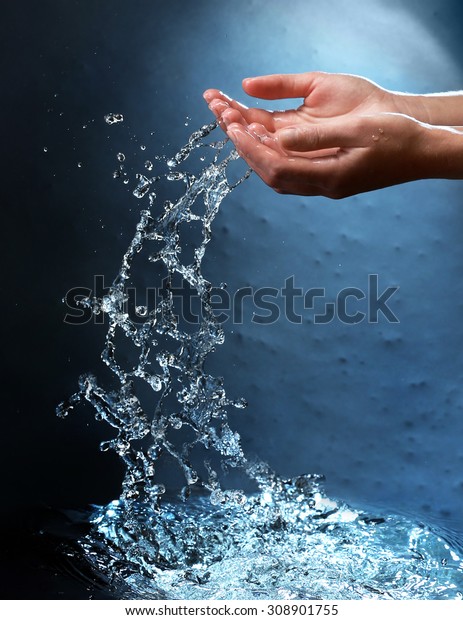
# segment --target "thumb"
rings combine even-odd
[[[312,73],[288,74],[279,74],[267,75],[250,78],[245,78],[242,83],[243,88],[247,94],[254,97],[273,100],[278,99],[307,97],[310,92],[313,88],[314,82],[319,73],[311,72]]]
[[[276,136],[282,147],[288,150],[299,151],[312,151],[340,147],[350,147],[361,146],[362,141],[356,123],[351,121],[349,122],[324,123],[313,125],[308,125],[304,127],[290,127],[281,129],[277,132]]]

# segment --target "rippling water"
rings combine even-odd
[[[243,453],[239,434],[230,427],[227,411],[231,407],[244,409],[245,400],[228,398],[222,378],[206,373],[205,361],[224,340],[224,333],[216,317],[211,299],[216,288],[202,274],[202,261],[211,238],[213,221],[224,198],[249,176],[249,170],[233,182],[229,180],[231,164],[239,158],[225,141],[209,141],[215,122],[193,133],[186,145],[171,159],[156,158],[146,162],[144,172],[136,175],[134,197],[145,202],[136,230],[113,284],[103,298],[90,297],[81,301],[96,315],[105,314],[108,326],[102,360],[112,372],[113,381],[103,386],[94,375],[82,375],[77,392],[57,408],[58,415],[65,418],[82,400],[92,404],[96,418],[112,427],[112,437],[101,444],[101,450],[114,450],[126,465],[120,498],[90,514],[91,531],[78,542],[82,558],[93,568],[95,579],[102,580],[119,598],[150,599],[336,599],[387,598],[442,599],[463,597],[463,563],[458,540],[406,517],[356,510],[325,496],[320,477],[307,474],[293,480],[282,480],[268,465]],[[135,317],[128,310],[129,292],[140,269],[146,274],[151,268],[153,284],[161,291],[153,307],[137,305]],[[196,300],[201,310],[199,323],[191,325],[179,311],[174,293],[180,283]],[[180,184],[180,198],[161,202],[156,195],[171,183]],[[181,484],[166,493],[166,482],[160,472],[175,469]],[[226,473],[238,472],[243,480],[242,488],[228,487]],[[121,152],[114,177],[128,181]],[[194,174],[186,168],[193,153],[202,164]],[[192,252],[187,252],[193,227],[201,232]],[[124,122],[122,114],[111,114],[104,118],[108,124]]]

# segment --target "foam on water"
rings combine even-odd
[[[95,417],[112,427],[114,436],[101,444],[101,450],[114,450],[126,465],[120,498],[105,507],[97,507],[90,519],[93,531],[79,542],[83,556],[120,598],[219,599],[462,598],[463,566],[459,544],[445,535],[405,517],[354,510],[325,496],[319,476],[305,475],[293,480],[283,480],[266,464],[244,454],[239,435],[229,424],[228,408],[244,409],[246,401],[227,397],[223,379],[206,372],[205,360],[225,339],[211,302],[214,287],[202,274],[202,263],[211,235],[212,224],[225,197],[250,174],[248,170],[233,183],[226,177],[238,154],[223,141],[207,143],[208,135],[217,127],[214,122],[193,133],[185,147],[165,163],[166,171],[157,171],[164,159],[147,160],[144,172],[136,175],[135,198],[148,201],[112,286],[101,298],[90,297],[82,301],[97,315],[104,312],[108,325],[102,359],[112,373],[113,382],[106,388],[91,374],[81,376],[78,391],[58,407],[57,414],[63,418],[84,399],[94,407]],[[136,305],[136,320],[128,311],[129,288],[139,267],[137,255],[144,256],[143,271],[153,269],[154,285],[163,289],[154,307]],[[201,309],[201,321],[192,327],[177,312],[172,288],[178,279],[195,294]],[[194,248],[191,262],[182,261],[187,244],[183,234],[185,225],[200,224],[201,238]],[[200,163],[210,151],[212,160],[195,174],[184,169],[190,154],[201,147]],[[171,182],[182,184],[179,199],[160,202],[156,194]],[[226,486],[226,473],[239,471],[255,491]],[[179,488],[167,490],[162,473],[163,462],[179,473]],[[114,178],[127,177],[123,164],[125,155],[118,153],[120,165]],[[122,115],[109,115],[105,119],[110,125],[122,121]]]

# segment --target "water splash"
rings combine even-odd
[[[117,437],[102,443],[101,450],[114,449],[126,464],[126,472],[121,499],[156,503],[165,490],[163,483],[156,480],[155,465],[163,453],[170,455],[183,474],[185,485],[181,491],[183,497],[189,496],[191,486],[198,485],[217,494],[220,488],[219,473],[206,463],[207,476],[202,479],[191,463],[190,454],[198,443],[219,453],[223,459],[222,464],[231,467],[247,467],[238,434],[229,427],[226,411],[227,407],[245,408],[244,399],[232,400],[226,396],[222,378],[210,375],[204,371],[205,358],[224,341],[224,335],[211,306],[212,284],[201,274],[201,264],[211,236],[211,226],[223,199],[248,176],[248,171],[236,183],[230,184],[226,176],[227,165],[238,156],[233,150],[219,161],[227,141],[213,144],[214,158],[197,176],[189,173],[170,170],[186,160],[189,155],[215,127],[214,123],[201,128],[168,164],[169,170],[165,175],[150,178],[142,174],[136,174],[137,184],[132,194],[139,199],[143,198],[160,179],[182,182],[186,190],[176,202],[165,201],[160,215],[154,217],[149,209],[143,210],[133,238],[123,258],[121,268],[108,293],[101,298],[88,298],[83,301],[96,314],[105,313],[109,322],[102,358],[119,382],[116,388],[105,390],[93,375],[82,375],[79,384],[79,391],[58,407],[58,416],[65,417],[83,398],[91,403],[96,411],[96,418],[110,424],[117,432]],[[147,317],[141,324],[131,319],[127,311],[127,285],[130,280],[134,258],[145,246],[149,251],[148,262],[161,263],[165,270],[164,295],[149,313],[145,308],[137,315]],[[173,308],[172,281],[177,274],[196,293],[201,304],[202,321],[194,332],[183,330]],[[202,240],[195,250],[193,264],[182,264],[180,225],[199,220],[202,226]],[[134,366],[124,368],[118,360],[116,344],[120,331],[138,352]],[[134,383],[136,378],[149,387],[156,404],[149,403],[153,413],[148,415],[141,405]],[[169,438],[169,430],[183,427],[194,433],[191,439],[178,445]],[[165,405],[167,400],[174,391],[176,411]],[[169,350],[160,349],[158,337],[169,341]],[[150,192],[151,207],[156,208],[155,192]]]
[[[202,264],[211,235],[211,227],[224,198],[251,174],[248,170],[233,184],[226,175],[238,155],[225,141],[206,142],[217,125],[212,122],[192,134],[187,144],[170,160],[155,156],[157,176],[148,176],[154,166],[148,159],[143,173],[136,174],[135,198],[148,201],[112,286],[101,298],[89,297],[81,301],[97,315],[104,313],[109,323],[101,358],[111,372],[114,383],[106,388],[91,374],[81,376],[78,391],[56,409],[59,416],[66,417],[82,400],[92,404],[96,419],[107,423],[116,435],[101,444],[101,450],[114,450],[126,465],[120,498],[91,514],[92,532],[79,542],[84,557],[120,598],[218,599],[289,598],[459,598],[463,589],[463,564],[460,544],[406,517],[370,514],[329,499],[323,493],[320,476],[308,475],[283,481],[268,465],[244,454],[239,435],[229,424],[228,408],[245,409],[245,400],[228,398],[222,378],[207,373],[205,360],[224,340],[224,333],[214,314],[211,298],[213,286],[202,274]],[[163,284],[162,295],[151,310],[147,305],[136,305],[136,318],[128,313],[128,292],[140,254]],[[187,324],[176,312],[173,288],[177,278],[198,297],[202,315],[198,325]],[[223,485],[224,471],[241,471],[255,486],[252,493]],[[191,262],[182,261],[185,251],[184,226],[200,225],[200,241],[195,245]],[[165,458],[171,470],[175,465],[181,481],[176,493],[167,492],[161,473]],[[174,182],[182,185],[180,198],[160,203],[158,187]],[[200,149],[200,171],[194,175],[183,167],[194,150]],[[119,175],[129,179],[122,165],[126,157],[118,153]],[[210,164],[204,164],[205,152],[212,153]]]
[[[94,533],[83,542],[86,557],[99,577],[105,579],[119,598],[142,599],[210,599],[215,600],[252,599],[327,599],[331,600],[368,599],[463,599],[462,552],[456,552],[444,538],[423,525],[396,515],[380,516],[363,511],[356,511],[345,505],[328,499],[317,488],[317,483],[308,476],[286,482],[286,493],[264,493],[247,497],[241,506],[212,506],[208,498],[196,498],[189,503],[167,502],[157,512],[139,503],[132,519],[128,521],[123,503],[117,501],[93,514]]]

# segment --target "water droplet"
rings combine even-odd
[[[48,147],[46,146],[43,147],[43,152],[47,153],[48,151]]]
[[[147,150],[146,149],[146,146],[144,145],[140,145],[140,149],[143,151]]]
[[[144,166],[145,164],[145,168],[150,171],[153,169],[153,164],[150,160],[146,160]]]
[[[151,182],[147,177],[141,174],[137,174],[136,177],[138,179],[138,183],[137,187],[133,190],[133,194],[136,198],[141,199],[149,190]]]
[[[83,163],[79,161],[77,164],[78,169],[79,168],[82,168],[83,164]]]
[[[122,114],[118,113],[110,113],[106,115],[105,114],[104,119],[106,123],[111,125],[112,124],[123,122],[124,118]]]
[[[169,420],[170,425],[175,429],[178,430],[183,426],[183,424],[182,420],[178,417],[174,415],[172,415]]]
[[[117,160],[120,162],[124,162],[126,158],[125,159],[125,154],[121,152],[120,151],[117,155]]]
[[[185,178],[185,174],[181,172],[171,172],[167,174],[167,180],[172,181],[182,180]]]

